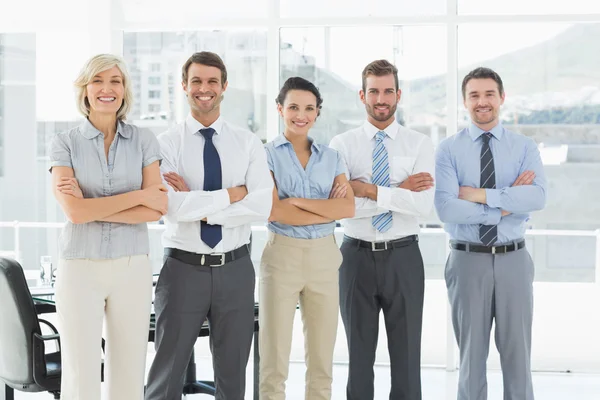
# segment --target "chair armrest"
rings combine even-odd
[[[36,311],[36,314],[40,315],[41,314],[52,313],[56,313],[56,306],[53,304],[46,303],[42,302],[35,302],[34,300],[34,307]]]
[[[60,337],[60,335],[58,334],[45,335],[41,335],[36,333],[34,333],[34,337],[39,340],[44,341],[55,340],[59,341]]]
[[[52,330],[54,334],[52,335],[41,336],[40,339],[43,340],[56,340],[57,342],[58,347],[58,351],[61,351],[61,344],[60,339],[57,328],[51,323],[48,321],[43,319],[39,319],[38,321],[43,324],[47,326]],[[37,334],[33,334],[36,335],[37,337]]]
[[[47,368],[45,350],[45,341],[54,340],[59,340],[59,334],[45,335],[41,335],[37,333],[33,333],[33,347],[32,351],[33,365],[33,377],[35,382],[43,388],[56,387],[60,387],[60,374],[56,377],[49,377],[47,373]]]

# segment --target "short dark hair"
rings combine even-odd
[[[504,89],[502,80],[498,74],[490,68],[482,67],[478,67],[467,74],[464,78],[462,84],[462,93],[463,99],[466,99],[466,87],[469,81],[473,79],[493,79],[497,84],[498,90],[501,97],[504,93]]]
[[[223,61],[220,56],[215,53],[206,51],[194,53],[184,64],[182,68],[182,81],[187,83],[188,79],[189,68],[193,62],[194,63],[218,68],[221,72],[221,83],[223,87],[227,81],[227,71]]]
[[[317,87],[311,82],[301,77],[289,77],[286,81],[282,87],[276,99],[276,103],[282,106],[289,91],[294,90],[301,90],[310,92],[315,95],[316,99],[316,106],[318,110],[318,115],[320,115],[320,111],[323,101],[320,93]]]
[[[398,70],[397,67],[385,59],[380,59],[382,60],[377,60],[370,63],[363,69],[362,76],[362,87],[363,91],[366,91],[366,80],[369,75],[373,75],[378,77],[383,76],[390,75],[390,74],[394,76],[396,92],[399,88]]]

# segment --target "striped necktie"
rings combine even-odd
[[[382,130],[376,133],[376,143],[373,152],[372,183],[378,186],[388,187],[390,186],[388,154],[383,141],[386,135]],[[392,212],[388,211],[388,212],[373,216],[372,219],[372,225],[380,232],[385,232],[391,228],[393,220]]]
[[[482,135],[483,142],[480,159],[480,188],[484,188],[495,189],[496,187],[494,161],[490,146],[490,141],[492,137],[491,133],[487,132]],[[497,225],[480,225],[479,233],[479,237],[482,243],[487,246],[493,245],[497,239]]]

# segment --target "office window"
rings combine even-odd
[[[151,85],[158,85],[162,82],[161,81],[160,77],[149,77],[148,79],[148,83]]]
[[[476,0],[458,0],[458,10],[460,14],[483,14],[498,15],[507,14],[524,15],[528,14],[532,15],[547,14],[585,14],[600,13],[600,2],[587,0],[554,1],[538,0],[504,0],[500,2],[488,2]]]
[[[534,24],[488,24],[459,26],[458,60],[459,64],[459,83],[467,72],[477,66],[487,66],[497,71],[503,80],[507,97],[500,116],[505,127],[533,138],[538,144],[548,181],[547,204],[543,211],[533,213],[526,225],[538,229],[594,230],[600,225],[600,205],[597,199],[600,193],[600,96],[598,63],[600,24],[563,24],[538,23]],[[544,281],[593,282],[595,278],[595,237],[543,236],[530,238],[530,250],[536,260],[536,280]],[[459,125],[464,128],[468,121],[468,113],[459,105]]]
[[[181,87],[181,67],[194,52],[206,50],[215,52],[223,58],[228,72],[228,85],[221,108],[222,115],[232,123],[250,130],[262,138],[266,138],[266,105],[271,106],[271,102],[266,103],[266,46],[267,36],[265,30],[230,30],[226,31],[168,32],[156,32],[124,33],[124,56],[129,65],[131,76],[141,76],[149,70],[153,72],[153,67],[160,59],[161,71],[161,82],[168,81],[168,90],[158,95],[158,91],[151,90],[147,92],[147,98],[140,92],[134,93],[135,102],[143,105],[141,109],[150,112],[148,105],[150,99],[160,99],[162,120],[149,127],[159,133],[168,126],[184,119],[189,110],[187,99]],[[154,119],[140,113],[131,115],[132,120]],[[138,62],[133,61],[134,48]]]
[[[212,6],[192,0],[170,0],[166,8],[164,1],[158,0],[121,0],[125,23],[142,23],[146,22],[155,24],[156,21],[193,22],[208,23],[214,18],[254,18],[267,17],[268,13],[268,0],[255,0],[251,1],[243,0],[222,0]]]
[[[148,66],[151,68],[149,68],[151,72],[160,72],[161,68],[161,67],[160,63],[152,63]],[[131,59],[130,62],[132,62],[134,64],[138,64],[137,60],[135,59]]]
[[[281,16],[285,18],[312,17],[344,17],[395,16],[437,15],[446,13],[446,0],[424,0],[420,1],[402,0],[377,0],[368,2],[363,0],[330,0],[326,1],[314,0],[307,0],[303,1],[293,0],[280,0]],[[373,37],[365,31],[366,35],[373,41]]]

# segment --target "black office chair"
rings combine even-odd
[[[6,400],[14,400],[14,390],[29,392],[51,392],[56,400],[60,398],[61,369],[60,340],[59,335],[55,327],[50,322],[38,318],[38,314],[56,311],[53,305],[43,304],[35,305],[26,281],[22,268],[18,262],[12,259],[0,257],[0,390],[4,390]],[[45,342],[55,340],[57,344],[57,351],[45,354]],[[52,335],[42,335],[40,323],[47,325],[52,331]],[[5,383],[6,387],[2,388],[1,382]],[[103,379],[103,366],[101,379]]]
[[[8,389],[5,395],[14,397],[12,389],[27,392],[38,392],[47,391],[53,394],[55,399],[59,399],[61,371],[60,354],[60,343],[58,335],[54,326],[46,321],[38,319],[37,313],[22,269],[18,262],[12,259],[0,258],[0,381],[4,381]],[[56,340],[58,344],[58,351],[53,353],[45,354],[45,343],[49,340]],[[54,334],[45,336],[41,334],[40,322],[45,323],[53,330]]]

